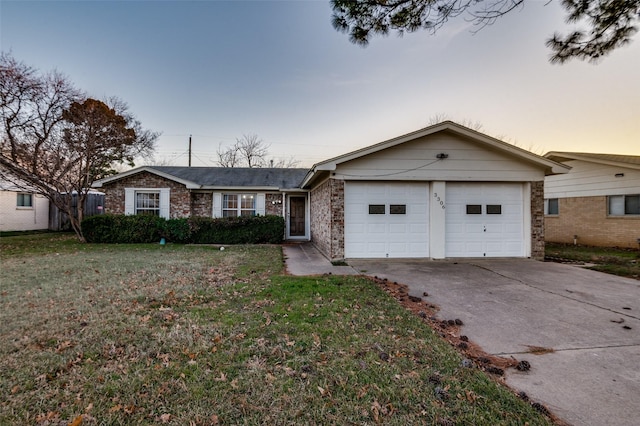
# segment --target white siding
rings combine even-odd
[[[17,208],[17,192],[11,191],[0,191],[0,231],[20,231],[48,229],[49,201],[43,196],[33,194],[33,208]]]
[[[550,176],[545,178],[545,198],[560,198],[617,195],[634,194],[640,193],[640,170],[600,164],[578,160],[564,162],[573,169],[567,174]],[[624,173],[624,177],[614,177],[620,173]]]
[[[334,177],[349,180],[381,180],[462,181],[540,181],[544,179],[544,172],[540,167],[500,152],[491,150],[451,133],[437,133],[381,151],[338,165]],[[435,157],[441,153],[447,154],[448,158],[439,160]]]

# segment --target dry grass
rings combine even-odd
[[[71,424],[163,424],[186,425],[236,424],[451,424],[496,425],[549,424],[549,420],[476,368],[463,367],[458,353],[419,319],[386,294],[377,284],[359,277],[283,277],[280,247],[232,247],[222,252],[210,247],[141,245],[137,246],[83,246],[49,236],[0,238],[2,269],[0,348],[0,424],[66,425]]]

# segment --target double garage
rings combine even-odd
[[[512,182],[401,182],[345,181],[344,208],[345,258],[393,258],[522,257],[530,256],[528,235],[530,219],[528,198],[524,196],[528,183]]]

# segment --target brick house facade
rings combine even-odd
[[[451,257],[529,257],[542,260],[544,254],[544,178],[546,174],[566,173],[567,167],[451,122],[445,122],[316,164],[310,169],[259,169],[164,167],[142,167],[99,181],[96,186],[106,193],[106,209],[108,213],[125,214],[145,213],[140,200],[153,204],[155,213],[168,218],[196,216],[223,217],[228,213],[284,216],[287,226],[285,238],[311,241],[330,261],[356,257],[428,257],[436,259]]]
[[[608,247],[638,248],[640,240],[640,156],[583,153],[551,152],[545,156],[563,163],[573,168],[566,175],[548,176],[545,181],[545,239],[549,242]]]

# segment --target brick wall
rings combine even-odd
[[[574,243],[574,235],[577,235],[577,243],[583,245],[610,247],[617,247],[638,248],[637,240],[640,236],[640,217],[635,216],[619,217],[608,217],[607,196],[586,197],[559,198],[559,216],[545,216],[545,229],[546,241],[550,242],[569,243]]]
[[[340,180],[330,179],[331,185],[331,208],[332,220],[331,237],[332,247],[330,259],[344,259],[345,256],[344,251],[345,240],[344,239],[344,225],[345,221],[344,216],[344,181]]]
[[[283,216],[283,210],[282,199],[283,201],[282,193],[267,193],[265,197],[265,215],[272,215]]]
[[[148,172],[142,172],[104,185],[100,190],[105,193],[105,212],[112,214],[125,214],[125,188],[170,188],[170,218],[189,217],[191,214],[191,198],[189,190],[183,185],[163,178]]]
[[[192,192],[191,195],[191,212],[192,216],[209,217],[213,217],[213,196],[212,192]]]
[[[315,188],[310,193],[310,233],[311,241],[325,256],[330,257],[331,247],[331,240],[330,236],[331,232],[331,198],[330,179]]]
[[[330,259],[335,260],[344,259],[344,181],[341,180],[329,179],[311,191],[310,198],[311,241],[322,253]]]
[[[544,260],[545,246],[545,233],[544,200],[544,181],[537,182],[531,182],[531,259]]]

